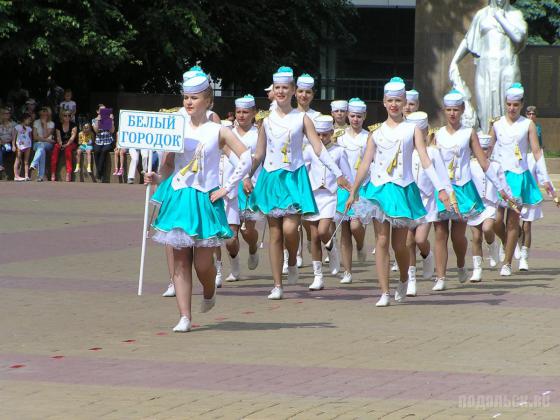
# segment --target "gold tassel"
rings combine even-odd
[[[182,176],[186,175],[186,174],[189,170],[194,173],[198,172],[198,158],[194,157],[184,168],[181,169],[180,174]]]
[[[401,150],[401,144],[399,144],[399,147],[395,155],[388,168],[387,169],[387,173],[390,174],[391,174],[398,164],[398,157]]]
[[[522,155],[518,144],[516,144],[514,150],[515,157],[519,160],[522,160]]]
[[[450,163],[448,167],[448,171],[449,179],[451,180],[455,179],[455,167],[454,162],[455,164],[455,159],[453,159]]]
[[[382,124],[383,123],[375,123],[375,124],[368,126],[368,130],[371,132],[373,132],[380,128]]]
[[[356,169],[358,169],[360,165],[362,160],[360,155],[359,157],[358,155],[358,158],[354,166],[354,169],[358,170]]]
[[[341,136],[345,134],[345,128],[338,128],[336,129],[335,129],[332,137],[334,138],[332,139],[336,139]]]
[[[288,157],[287,153],[288,143],[285,143],[281,150],[281,151],[283,155],[283,163],[289,163]]]

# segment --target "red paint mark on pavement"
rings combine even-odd
[[[272,306],[268,309],[270,310],[274,310],[280,308],[280,305],[275,305],[273,306]]]
[[[294,303],[299,304],[305,303],[302,301],[297,301]]]
[[[65,357],[61,355],[54,355],[56,356],[51,356],[52,359],[61,359]]]
[[[124,343],[133,343],[137,341],[133,339],[130,339],[122,341]]]
[[[27,365],[21,364],[17,364],[10,366],[10,368],[15,369],[22,368],[26,366]]]
[[[166,332],[159,332],[155,334],[158,336],[165,336],[169,334]]]
[[[219,316],[221,317],[216,317],[215,320],[217,321],[221,321],[229,319],[226,317]]]
[[[94,351],[98,351],[103,349],[100,347],[94,347],[87,350]]]
[[[242,314],[246,314],[247,315],[256,313],[252,311],[245,311],[243,312],[242,313]]]
[[[200,324],[192,324],[191,327],[194,328],[199,328],[200,326]]]

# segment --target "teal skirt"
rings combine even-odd
[[[171,184],[173,177],[169,177],[159,187],[152,197],[152,201],[160,206],[158,215],[152,226],[156,231],[152,238],[154,241],[177,248],[198,247],[213,247],[222,245],[224,239],[232,237],[233,233],[229,227],[224,207],[224,202],[222,198],[213,203],[210,199],[210,192],[202,192],[193,188],[173,189]]]
[[[484,211],[485,207],[473,181],[472,180],[461,186],[452,185],[457,201],[457,205],[462,219],[467,219],[472,218]],[[435,191],[436,202],[440,220],[458,220],[459,216],[453,211],[448,211],[438,197],[438,195]]]
[[[270,217],[281,217],[292,214],[301,214],[306,215],[318,213],[318,209],[314,199],[312,188],[304,165],[293,172],[281,169],[270,172],[263,168],[256,183],[255,188],[249,199],[249,209],[254,212],[259,211]]]
[[[238,199],[240,216],[241,220],[255,220],[255,221],[263,219],[263,214],[260,212],[256,212],[252,211],[249,207],[249,200],[243,188],[243,183],[240,181],[238,189]]]
[[[337,211],[338,221],[343,216],[345,208],[345,204],[349,197],[349,192],[345,189],[339,187],[337,191]],[[344,218],[344,220],[349,220],[355,216],[355,212],[352,206]]]
[[[524,205],[535,205],[540,203],[543,199],[542,195],[536,182],[529,170],[527,170],[520,174],[508,171],[505,172],[506,180],[511,190],[514,199]]]
[[[388,221],[393,227],[402,227],[413,228],[422,223],[424,218],[427,214],[422,201],[420,191],[415,183],[411,183],[405,187],[400,186],[391,182],[379,186],[375,186],[370,182],[360,189],[360,200],[354,206],[356,213],[365,225],[372,217],[381,222]]]

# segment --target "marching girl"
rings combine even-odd
[[[536,220],[539,213],[539,205],[542,200],[542,196],[528,166],[527,153],[532,150],[535,162],[535,171],[538,178],[544,182],[545,188],[550,195],[554,196],[554,190],[549,178],[543,154],[540,148],[535,124],[530,120],[520,115],[523,106],[524,88],[520,83],[514,83],[506,92],[506,114],[494,123],[491,131],[493,146],[492,157],[500,162],[505,172],[505,176],[512,193],[513,198],[518,206],[522,206],[522,213],[527,220]],[[519,214],[513,209],[507,209],[507,225],[504,225],[506,209],[502,207],[497,209],[496,225],[496,233],[501,237],[506,237],[505,254],[505,260],[500,272],[501,276],[510,276],[512,272],[511,263],[518,238],[519,226]]]
[[[248,198],[243,188],[243,183],[239,182],[238,197],[240,213],[242,224],[240,231],[243,238],[248,245],[249,253],[247,264],[249,270],[255,270],[259,264],[258,243],[259,234],[256,227],[256,222],[263,218],[261,213],[252,212],[248,206]],[[238,98],[235,102],[236,106],[235,114],[237,123],[233,130],[234,133],[238,138],[250,151],[253,156],[256,152],[258,134],[258,130],[253,123],[257,111],[255,101],[253,95],[246,95],[242,98]],[[251,179],[253,186],[256,184],[260,171],[261,167],[259,167]]]
[[[350,193],[340,187],[338,191],[337,218],[342,216],[343,220],[341,227],[341,238],[342,264],[345,271],[340,283],[347,284],[352,282],[352,254],[353,250],[352,239],[355,239],[358,258],[358,261],[363,262],[366,258],[364,243],[365,235],[365,228],[360,219],[354,213],[354,209],[349,209],[345,214],[345,205]],[[350,182],[354,182],[358,168],[363,158],[366,148],[369,132],[362,127],[365,120],[367,108],[366,104],[359,98],[352,98],[348,103],[348,111],[347,118],[351,124],[345,129],[344,134],[337,138],[337,144],[344,149],[351,171],[351,175]]]
[[[348,186],[347,182],[318,137],[311,119],[304,113],[292,108],[290,103],[295,91],[293,72],[290,67],[280,67],[273,77],[274,97],[278,105],[264,120],[259,132],[257,147],[250,175],[251,177],[264,159],[264,164],[253,192],[253,185],[249,179],[244,179],[244,190],[251,194],[248,207],[253,211],[259,210],[267,216],[270,233],[269,255],[274,282],[274,286],[268,299],[283,299],[282,270],[283,249],[284,244],[289,251],[288,283],[293,284],[298,282],[298,268],[296,264],[296,255],[299,241],[298,232],[301,215],[318,213],[312,190],[303,160],[303,135],[307,136],[311,146],[322,162],[336,177],[339,185]]]
[[[333,220],[336,212],[337,204],[337,178],[319,159],[310,146],[304,148],[303,157],[308,170],[314,196],[319,212],[309,216],[303,216],[309,225],[311,233],[311,249],[314,280],[309,287],[310,290],[320,290],[324,288],[322,268],[322,244],[330,253],[329,263],[332,275],[338,274],[339,266],[338,253],[332,251],[336,249],[336,241],[329,241],[334,232]],[[333,129],[333,118],[327,115],[316,117],[313,122],[319,138],[346,179],[351,179],[351,172],[344,149],[332,142]]]
[[[417,291],[416,282],[416,249],[418,246],[423,263],[423,278],[426,280],[431,279],[434,273],[434,258],[428,237],[432,223],[438,220],[438,212],[436,201],[435,187],[423,168],[418,151],[415,149],[412,156],[412,167],[414,180],[420,191],[422,202],[427,213],[422,223],[415,228],[409,230],[407,237],[407,246],[409,249],[409,257],[408,280],[406,296],[416,296]],[[449,195],[452,190],[439,150],[430,143],[428,129],[428,117],[426,113],[422,112],[414,112],[407,115],[406,120],[416,125],[420,130],[426,143],[426,151],[439,178],[444,185],[446,191]],[[409,104],[408,99],[408,91],[407,94],[407,104]]]
[[[310,108],[311,103],[314,97],[314,79],[309,74],[305,73],[297,78],[296,85],[296,91],[295,95],[297,104],[297,109],[301,112],[305,112],[306,114],[312,121],[322,113]],[[297,261],[297,265],[300,269],[303,265],[302,251],[303,239],[303,232],[300,232],[300,243],[298,248]],[[302,223],[306,231],[308,243],[310,245],[311,235],[309,225],[304,219]],[[284,251],[284,257],[283,274],[287,273],[288,259],[288,254],[286,248]],[[304,146],[310,143],[309,142],[306,136],[304,136]]]
[[[406,91],[406,104],[404,108],[404,113],[406,119],[409,115],[415,112],[418,112],[420,103],[419,100],[419,93],[417,90],[413,89],[409,91]]]
[[[333,137],[336,138],[344,134],[344,130],[348,127],[347,120],[348,106],[348,102],[345,100],[336,100],[331,102],[331,115],[334,120],[334,133]]]
[[[484,205],[472,180],[470,168],[471,155],[474,155],[488,179],[492,182],[504,197],[510,197],[506,192],[507,187],[503,174],[499,174],[501,167],[495,162],[490,162],[481,147],[476,132],[471,128],[461,126],[461,118],[465,108],[463,95],[453,88],[443,99],[445,115],[448,123],[436,132],[435,139],[436,145],[440,150],[453,188],[452,203],[457,205],[457,211],[452,212],[446,211],[442,203],[438,201],[439,220],[434,223],[436,243],[435,251],[436,263],[436,277],[435,284],[432,290],[439,291],[446,289],[445,279],[448,256],[448,240],[450,235],[457,262],[459,282],[464,283],[468,278],[468,273],[464,263],[467,249],[466,228],[468,219],[473,218],[484,211]],[[451,229],[448,227],[451,220]]]
[[[471,227],[472,237],[473,272],[469,282],[480,282],[482,279],[482,248],[483,236],[489,250],[489,261],[491,267],[495,267],[499,257],[499,247],[494,230],[494,223],[499,200],[498,193],[495,186],[489,181],[477,159],[473,157],[470,162],[470,168],[472,179],[481,198],[485,207],[484,211],[475,217],[468,220],[467,225]],[[488,148],[490,144],[491,136],[479,134],[479,142],[486,155],[488,156]]]
[[[184,105],[190,118],[185,128],[184,151],[180,153],[167,155],[164,164],[166,173],[173,173],[174,168],[183,168],[175,174],[164,180],[152,171],[145,176],[147,183],[162,183],[151,199],[160,205],[159,213],[153,224],[156,232],[153,236],[154,241],[173,247],[173,259],[174,263],[173,278],[180,317],[179,323],[173,328],[174,332],[185,332],[191,329],[192,270],[193,266],[203,287],[203,298],[200,312],[208,312],[215,304],[215,268],[213,262],[214,247],[221,246],[224,240],[232,236],[227,220],[222,199],[250,169],[250,153],[229,129],[208,120],[205,114],[212,102],[212,91],[207,76],[202,72],[183,83]],[[237,166],[230,179],[223,187],[219,188],[219,164],[221,149],[227,146],[239,157]]]
[[[346,204],[346,209],[350,208],[360,193],[362,197],[360,201],[354,205],[356,212],[360,217],[368,219],[373,215],[377,231],[376,256],[376,267],[382,294],[376,306],[382,307],[390,305],[389,284],[389,244],[391,240],[400,272],[400,282],[395,294],[395,300],[400,301],[405,298],[407,285],[407,270],[409,266],[409,255],[406,243],[408,229],[417,226],[426,214],[418,187],[415,183],[412,172],[412,155],[414,148],[418,150],[419,157],[426,174],[435,186],[440,199],[449,207],[449,199],[444,186],[439,179],[428,155],[422,133],[415,125],[404,120],[403,111],[406,99],[404,81],[400,78],[394,77],[384,87],[384,106],[387,110],[388,118],[379,128],[370,134],[363,160],[359,166],[353,186]],[[370,171],[370,181],[362,188],[362,182]]]

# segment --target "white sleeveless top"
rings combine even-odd
[[[495,205],[498,201],[498,192],[494,184],[489,181],[484,172],[477,159],[473,157],[470,162],[470,167],[472,179],[475,185],[479,195],[483,200],[484,204],[490,204]]]
[[[250,152],[252,156],[256,153],[257,144],[258,138],[258,128],[254,126],[251,127],[250,130],[245,133],[245,135],[241,135],[239,131],[237,125],[232,131],[236,136],[247,148]],[[262,166],[259,166],[251,178],[253,185],[255,184],[262,168]]]
[[[313,150],[312,146],[309,145],[304,147],[303,155],[308,172],[311,185],[313,191],[323,188],[334,194],[337,192],[338,187],[337,178],[320,160]],[[328,146],[327,150],[334,162],[341,171],[344,177],[348,178],[351,174],[346,155],[344,149],[336,144],[331,143]]]
[[[393,128],[389,127],[385,121],[377,130],[372,133],[372,138],[376,146],[375,158],[370,167],[372,185],[379,186],[391,182],[403,187],[405,187],[414,181],[412,170],[412,153],[415,148],[414,141],[415,124],[403,120],[397,127]]]
[[[498,161],[504,170],[519,174],[528,170],[527,157],[527,153],[531,151],[528,132],[529,132],[530,120],[521,115],[511,126],[503,115],[493,126],[496,136],[496,141],[492,156],[494,160]]]
[[[174,190],[191,187],[203,192],[207,192],[220,186],[219,171],[221,152],[219,145],[219,135],[222,125],[208,121],[195,129],[188,123],[185,128],[184,147],[183,153],[175,154],[175,167],[177,172],[174,176],[172,186]]]
[[[412,156],[412,167],[414,180],[424,197],[429,197],[433,196],[435,192],[435,188],[422,166],[419,155],[417,150],[415,149]],[[427,153],[439,178],[444,179],[448,176],[444,166],[442,157],[439,149],[433,146],[428,146],[426,149]]]
[[[269,116],[264,119],[264,127],[267,139],[266,155],[264,162],[264,167],[269,173],[278,169],[283,169],[291,172],[295,171],[304,165],[303,156],[303,119],[306,114],[294,109],[290,113],[281,118],[276,109],[272,111]]]
[[[351,183],[354,182],[359,164],[360,164],[366,148],[369,132],[363,128],[360,133],[355,136],[351,136],[352,127],[347,127],[344,134],[337,138],[337,144],[343,148],[346,154],[351,171],[351,178],[347,180]]]
[[[462,186],[471,180],[470,163],[471,153],[470,142],[473,128],[460,127],[455,133],[450,134],[445,126],[436,131],[436,143],[441,152],[445,167],[448,169],[448,173],[451,183],[458,186]]]

